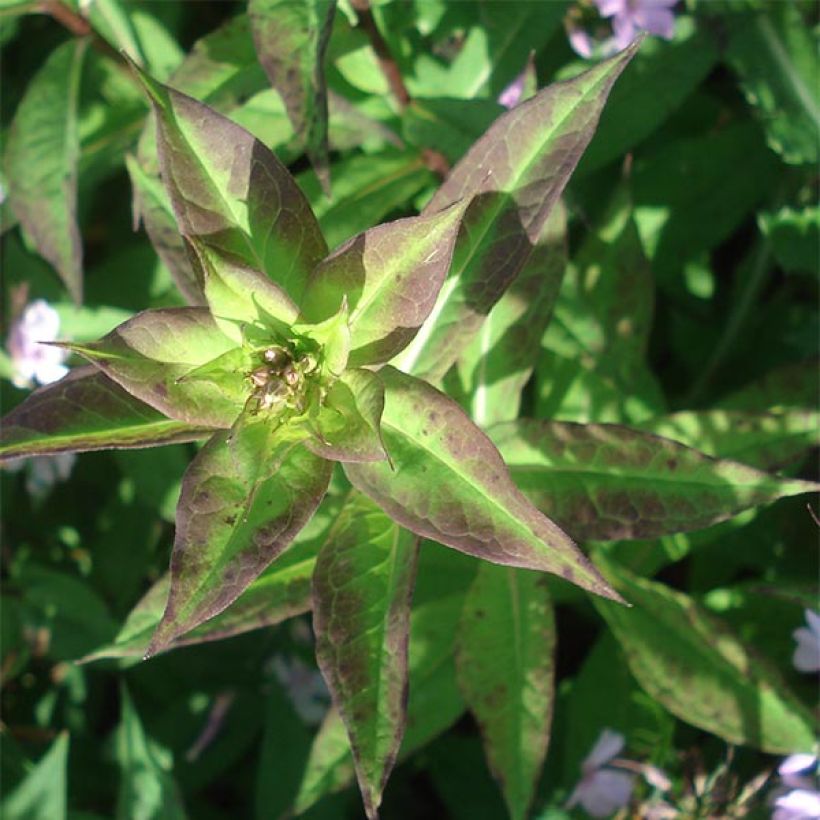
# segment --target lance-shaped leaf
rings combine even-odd
[[[485,427],[497,422],[515,419],[519,412],[521,392],[530,376],[541,345],[541,338],[552,316],[553,307],[566,267],[566,218],[564,209],[558,204],[545,224],[536,247],[516,279],[486,317],[479,332],[463,351],[457,363],[463,389],[469,399],[470,416],[480,426]]]
[[[568,82],[554,84],[499,118],[463,158],[424,211],[430,214],[460,199],[471,200],[454,254],[450,278],[446,281],[424,326],[398,361],[403,370],[434,378],[443,375],[529,258],[550,213],[593,134],[610,88],[638,48],[640,42]]]
[[[381,433],[395,468],[384,462],[344,465],[352,484],[375,500],[391,517],[417,534],[428,537],[473,556],[499,564],[551,572],[596,594],[611,596],[613,592],[573,542],[558,526],[532,506],[514,485],[500,455],[486,435],[472,423],[456,403],[427,384],[387,366],[379,372],[386,387],[386,400]]]
[[[775,470],[799,460],[815,447],[820,446],[820,413],[807,409],[795,409],[778,412],[749,412],[716,409],[700,411],[683,411],[636,424],[640,429],[694,447],[712,456],[732,459],[766,470]]]
[[[378,376],[370,371],[363,369],[352,369],[344,372],[331,386],[312,425],[316,435],[305,443],[309,450],[325,458],[341,461],[373,461],[387,458],[381,437],[380,423],[384,405],[384,388]]]
[[[395,762],[405,727],[407,694],[407,662],[410,607],[418,551],[417,538],[386,515],[368,499],[354,493],[317,557],[313,583],[313,603],[317,661],[348,731],[367,817],[375,819],[385,785]]]
[[[172,420],[137,399],[95,368],[89,366],[72,370],[65,378],[35,391],[3,418],[0,428],[0,458],[88,451],[116,448],[138,448],[189,441],[207,437],[211,432],[207,429]]]
[[[197,279],[198,290],[204,294],[215,321],[224,334],[239,344],[243,341],[245,323],[257,328],[291,325],[297,320],[298,309],[284,291],[271,280],[258,271],[248,266],[239,258],[210,247],[194,236],[186,242],[192,267]]]
[[[249,386],[238,360],[232,362],[233,367],[213,367],[209,376],[197,378],[194,371],[226,354],[241,358],[243,354],[228,337],[223,335],[209,312],[203,308],[190,307],[146,311],[125,322],[98,342],[84,343],[63,343],[69,348],[87,357],[108,376],[137,398],[171,418],[191,424],[215,427],[229,427],[242,409],[249,394]]]
[[[227,443],[227,432],[218,432],[202,449],[186,473],[177,510],[177,527],[171,563],[172,587],[164,615],[147,653],[155,654],[176,638],[226,609],[271,562],[287,548],[312,515],[327,490],[332,467],[284,435],[282,446],[274,436],[266,452]],[[242,429],[231,431],[234,439],[242,433]],[[248,457],[241,463],[237,456],[245,453]]]
[[[295,3],[290,0],[250,0],[248,10],[254,41],[259,59],[272,85],[281,95],[295,131],[304,141],[308,154],[317,174],[327,187],[329,181],[327,164],[328,142],[327,136],[328,120],[327,91],[323,67],[325,53],[330,36],[336,4],[336,0],[305,0]]]
[[[326,254],[327,248],[319,227],[306,199],[287,170],[265,146],[250,133],[202,103],[159,83],[135,68],[148,93],[157,116],[157,140],[163,180],[169,192],[181,233],[241,259],[252,268],[265,273],[298,303],[309,272]]]
[[[310,322],[322,321],[336,312],[345,295],[350,307],[351,344],[351,364],[355,366],[385,362],[406,346],[432,309],[438,292],[450,266],[453,251],[465,206],[457,204],[431,215],[412,217],[377,226],[352,238],[321,263],[312,273],[302,306],[303,316]]]
[[[67,771],[69,744],[69,733],[63,730],[45,754],[27,773],[24,779],[11,791],[6,794],[0,806],[0,813],[5,818],[31,818],[31,820],[46,820],[46,818],[67,818]]]
[[[705,612],[694,600],[661,584],[639,578],[612,563],[599,563],[616,588],[635,605],[628,610],[596,599],[595,604],[624,649],[631,672],[646,691],[682,720],[717,735],[734,744],[747,745],[772,753],[785,754],[813,748],[815,722],[811,714],[789,690],[776,670],[746,648],[725,624]]]
[[[714,459],[679,443],[618,425],[548,422],[524,419],[495,426],[490,433],[509,467],[514,480],[538,508],[567,528],[576,538],[602,540],[653,537],[706,527],[727,519],[746,509],[785,497],[818,490],[820,485],[805,481],[778,477],[734,461]]]
[[[555,626],[545,577],[531,572],[482,563],[466,598],[458,638],[456,660],[460,688],[480,727],[489,767],[500,784],[512,819],[523,820],[531,803],[548,744],[554,694],[553,673],[553,652],[555,641]]]
[[[77,123],[77,109],[83,59],[88,42],[84,39],[71,39],[55,49],[30,83],[12,121],[5,153],[5,163],[11,207],[40,253],[57,271],[74,299],[78,302],[82,299],[82,245],[77,219],[77,166],[79,155],[79,139]]]

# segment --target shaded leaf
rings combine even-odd
[[[69,743],[69,733],[64,731],[57,738],[46,753],[28,773],[23,781],[11,792],[5,796],[0,806],[0,812],[4,818],[25,818],[25,820],[67,820],[67,770]]]
[[[328,125],[327,92],[323,66],[325,53],[330,36],[336,4],[335,0],[305,0],[295,3],[290,0],[250,0],[247,11],[259,60],[265,70],[272,85],[281,95],[296,133],[303,139],[314,168],[329,190],[327,129]]]
[[[370,371],[363,369],[351,369],[344,372],[331,386],[314,422],[316,435],[307,441],[305,446],[316,454],[325,458],[341,461],[374,461],[387,458],[381,437],[380,423],[384,405],[384,388],[378,376]]]
[[[735,744],[751,746],[771,753],[784,754],[810,750],[814,741],[812,716],[787,688],[776,671],[747,649],[725,625],[701,609],[692,599],[661,584],[636,577],[613,564],[598,562],[607,576],[621,593],[633,604],[632,608],[617,607],[596,599],[595,604],[624,650],[631,671],[643,688],[679,718]]]
[[[728,458],[766,470],[774,470],[791,464],[807,454],[814,447],[820,446],[820,414],[816,411],[796,409],[770,413],[716,410],[684,411],[642,422],[636,426],[646,431],[696,448],[709,455],[721,458]]]
[[[815,357],[787,364],[765,373],[758,379],[720,399],[717,406],[729,410],[756,411],[764,412],[788,408],[801,409],[816,407],[820,402],[820,384],[816,378],[820,361]]]
[[[523,820],[532,801],[549,740],[553,698],[553,657],[555,629],[546,578],[532,572],[482,563],[465,601],[459,632],[456,658],[459,686],[480,727],[488,764],[503,792],[510,815],[515,820]]]
[[[77,124],[77,110],[83,59],[88,43],[85,39],[71,39],[55,49],[29,84],[12,121],[5,152],[5,166],[12,209],[41,254],[57,271],[75,301],[82,300],[82,244],[77,218],[77,166],[79,155],[79,140]]]
[[[787,272],[805,273],[816,276],[820,267],[820,207],[814,206],[797,210],[785,207],[775,212],[765,212],[758,215],[758,225],[770,243],[772,251],[779,265]]]
[[[0,458],[10,458],[22,455],[42,455],[114,448],[145,447],[195,440],[210,435],[210,430],[169,419],[148,405],[144,404],[92,366],[73,369],[66,377],[55,383],[39,388],[5,416],[0,427]]]
[[[121,770],[121,776],[115,817],[119,820],[129,820],[134,817],[147,818],[151,820],[179,820],[186,817],[180,791],[169,772],[171,757],[167,752],[163,754],[148,738],[126,688],[121,686],[121,721],[115,736],[116,758]]]
[[[281,447],[274,436],[266,451],[227,444],[227,433],[219,432],[204,446],[185,474],[177,513],[177,527],[171,563],[171,590],[164,616],[154,635],[147,654],[155,654],[176,638],[226,609],[265,568],[286,549],[314,512],[325,493],[331,475],[331,464],[318,458],[285,436]]]
[[[309,322],[320,322],[332,315],[346,296],[350,309],[351,345],[351,365],[356,366],[386,362],[405,347],[433,308],[438,291],[450,267],[453,250],[464,210],[463,206],[455,205],[430,215],[411,217],[377,226],[351,239],[318,265],[311,274],[302,307],[302,314]]]
[[[387,366],[379,372],[386,387],[386,401],[382,424],[383,440],[396,469],[383,462],[345,465],[345,470],[353,485],[371,497],[395,520],[423,537],[428,537],[473,556],[496,563],[551,572],[596,594],[610,595],[610,590],[575,544],[559,527],[532,507],[512,483],[506,466],[491,441],[472,423],[457,404],[427,384]]]
[[[637,49],[637,44],[567,83],[554,84],[499,118],[460,161],[424,211],[431,214],[460,199],[470,201],[457,242],[450,274],[426,323],[399,360],[402,369],[430,378],[441,377],[479,327],[483,319],[526,263],[549,215],[595,129],[602,108],[611,87]]]
[[[778,477],[730,460],[717,460],[678,443],[618,425],[580,424],[523,420],[495,426],[490,433],[509,467],[513,480],[538,507],[572,532],[577,538],[605,540],[652,537],[706,527],[729,518],[747,508],[819,489],[813,482]]]
[[[313,605],[317,660],[348,732],[366,813],[371,818],[376,817],[382,793],[397,756],[404,730],[407,695],[407,662],[410,604],[414,584],[418,549],[416,536],[403,529],[365,497],[353,495],[317,557],[313,581]]]
[[[161,84],[139,71],[139,75],[157,115],[157,141],[163,181],[169,192],[181,234],[193,237],[227,254],[239,257],[249,267],[265,273],[298,303],[309,272],[327,252],[324,238],[305,198],[287,170],[265,146],[250,133],[203,103]]]
[[[63,343],[68,347],[90,359],[95,366],[137,398],[171,418],[191,424],[214,427],[229,427],[242,409],[250,393],[245,374],[238,369],[221,370],[211,378],[191,378],[192,371],[227,354],[243,355],[229,338],[223,335],[209,312],[203,308],[191,307],[152,310],[137,314],[99,341],[81,344]]]

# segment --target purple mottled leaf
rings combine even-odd
[[[108,376],[137,398],[171,418],[191,424],[225,428],[230,426],[241,411],[250,392],[244,373],[239,370],[231,369],[221,372],[219,378],[191,378],[192,371],[226,354],[240,354],[232,341],[222,334],[209,312],[205,308],[189,307],[146,311],[133,317],[97,342],[79,344],[66,343],[67,347],[87,357]]]
[[[306,447],[321,457],[339,461],[372,461],[386,459],[386,454],[381,438],[380,423],[384,405],[384,388],[378,376],[370,371],[363,369],[351,369],[344,372],[331,386],[312,426],[316,435],[306,442]]]
[[[456,662],[460,689],[480,728],[489,767],[501,788],[512,819],[523,820],[532,801],[548,745],[554,694],[553,654],[555,643],[555,625],[545,576],[528,571],[482,563],[466,598],[457,641]]]
[[[257,451],[243,462],[236,456],[246,450],[227,445],[227,432],[220,431],[206,444],[186,472],[177,511],[177,527],[171,563],[171,591],[163,618],[155,633],[148,651],[153,654],[168,646],[174,639],[222,612],[249,586],[266,567],[286,549],[313,514],[327,489],[332,467],[285,436],[269,441],[267,451]]]
[[[415,533],[435,540],[473,556],[499,564],[551,572],[596,594],[612,596],[612,591],[573,542],[557,525],[538,511],[513,484],[508,470],[494,445],[455,402],[427,384],[388,366],[379,371],[387,392],[382,424],[383,442],[394,466],[384,462],[343,465],[353,485],[376,501],[395,520]]]
[[[442,377],[475,333],[490,310],[525,265],[554,206],[592,136],[611,87],[639,47],[640,42],[569,81],[551,85],[532,98],[502,115],[465,155],[425,209],[427,215],[461,199],[470,201],[454,254],[452,269],[424,326],[398,360],[401,369],[433,379]]]
[[[347,504],[317,558],[313,579],[313,605],[317,660],[348,733],[367,816],[375,819],[385,784],[394,765],[404,731],[406,718],[409,620],[418,549],[417,538],[397,524],[368,499],[355,493]]]
[[[328,154],[328,115],[327,90],[323,67],[324,58],[331,31],[337,0],[305,0],[295,3],[290,0],[249,0],[248,10],[254,41],[259,59],[272,85],[280,93],[296,133],[302,138],[313,167],[327,190],[329,190]]]
[[[334,314],[345,296],[350,308],[351,344],[351,364],[355,366],[385,362],[404,348],[413,337],[433,307],[437,293],[450,267],[453,250],[464,210],[463,206],[455,205],[431,215],[406,218],[374,227],[352,238],[321,263],[312,273],[302,306],[302,314],[308,321],[319,322]]]
[[[246,130],[203,103],[159,83],[135,68],[152,102],[157,118],[157,142],[163,181],[170,195],[180,232],[229,255],[239,257],[248,267],[266,274],[298,304],[310,270],[328,253],[324,238],[306,199],[287,170],[267,147]]]
[[[9,131],[4,157],[10,203],[13,211],[41,255],[55,268],[75,301],[80,302],[82,298],[82,244],[77,218],[77,171],[80,148],[77,120],[77,110],[83,61],[88,41],[80,38],[66,41],[51,53],[43,66],[31,80],[17,109]]]
[[[80,452],[106,449],[148,447],[195,440],[209,436],[210,430],[170,419],[137,399],[94,367],[74,368],[64,379],[35,391],[3,418],[0,424],[0,459],[31,455],[47,455],[65,452]]]
[[[820,484],[775,476],[734,461],[715,459],[676,442],[618,425],[553,422],[522,419],[493,427],[489,433],[502,454],[518,487],[544,512],[581,540],[649,538],[702,528],[727,519],[748,508],[772,502],[776,499],[819,490]]]

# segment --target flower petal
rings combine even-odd
[[[796,789],[776,799],[774,804],[776,808],[771,820],[812,820],[820,817],[820,792],[807,789]]]
[[[674,15],[670,10],[663,8],[643,8],[636,10],[632,18],[635,25],[639,28],[645,30],[650,33],[660,36],[666,39],[672,39],[674,35],[675,20]]]
[[[617,15],[627,16],[631,13],[628,4],[628,0],[592,0],[597,7],[599,12],[602,17],[609,17]]]
[[[820,613],[807,609],[804,612],[804,616],[809,628],[820,639]]]
[[[568,35],[568,39],[571,47],[576,53],[585,58],[591,57],[593,50],[593,45],[592,40],[588,32],[581,28],[573,28]]]
[[[616,756],[623,749],[625,742],[624,736],[619,733],[607,728],[605,728],[601,733],[592,749],[582,764],[582,771],[587,772],[599,768]]]
[[[792,660],[794,666],[799,672],[810,673],[820,671],[820,636],[804,626],[793,631],[793,636],[797,643]]]
[[[806,772],[816,766],[818,759],[815,755],[804,753],[796,753],[785,758],[778,768],[778,774],[782,776],[802,773]]]
[[[594,817],[606,817],[623,807],[629,802],[634,784],[634,776],[625,772],[608,769],[603,769],[598,771],[581,786],[579,801],[588,814]]]
[[[635,38],[637,31],[633,19],[631,15],[618,15],[613,18],[612,24],[614,35],[614,39],[617,46],[618,50],[626,49]]]

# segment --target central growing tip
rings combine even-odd
[[[312,395],[319,389],[319,361],[317,353],[305,351],[295,344],[280,345],[273,344],[256,353],[257,364],[247,375],[252,390],[251,400],[254,412],[269,412],[278,416],[287,411],[296,415],[301,415],[308,409]]]

